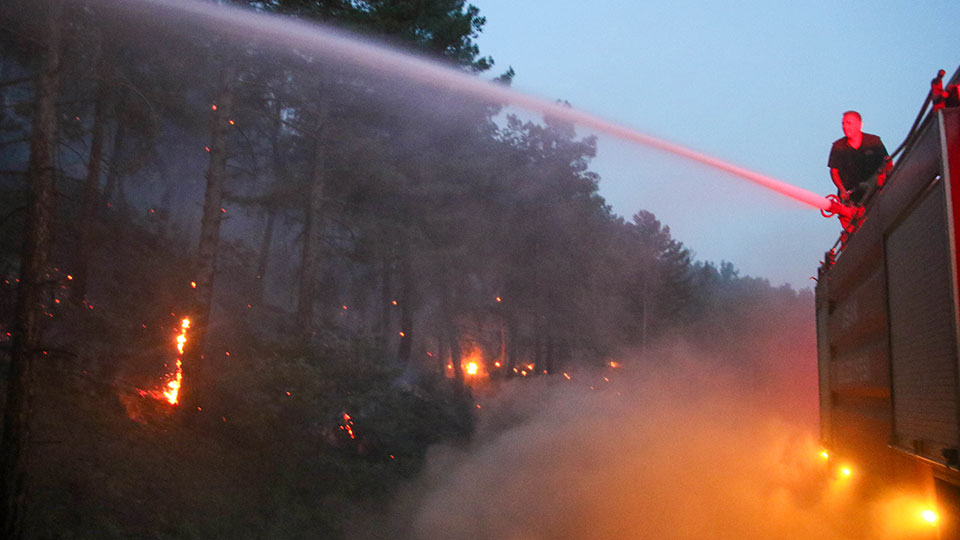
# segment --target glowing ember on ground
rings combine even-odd
[[[349,414],[343,412],[343,419],[344,423],[340,425],[340,429],[346,431],[352,440],[356,438],[351,426],[354,424]]]

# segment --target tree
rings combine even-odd
[[[212,299],[220,230],[223,213],[223,192],[227,177],[228,139],[231,115],[233,111],[234,89],[236,74],[236,66],[228,60],[220,72],[218,92],[213,106],[211,128],[210,159],[206,175],[206,185],[200,236],[196,260],[196,290],[191,313],[193,318],[190,324],[192,337],[184,351],[183,364],[183,377],[190,382],[182,387],[180,397],[184,410],[192,412],[200,403],[203,390],[208,383],[204,367],[203,352],[207,333]]]
[[[49,278],[47,265],[50,249],[55,170],[54,157],[57,127],[56,103],[60,62],[61,7],[58,1],[40,4],[44,15],[45,42],[43,66],[37,77],[33,124],[30,153],[29,176],[32,191],[25,242],[23,246],[8,384],[2,439],[0,443],[0,471],[2,475],[2,490],[0,502],[0,518],[4,538],[16,540],[22,537],[25,506],[27,464],[29,453],[31,426],[34,364],[40,352],[42,305]]]

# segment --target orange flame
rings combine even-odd
[[[182,383],[182,357],[186,340],[187,331],[190,326],[190,322],[189,318],[184,318],[181,322],[181,332],[176,338],[177,348],[179,355],[176,362],[176,371],[173,379],[167,383],[167,389],[163,393],[164,396],[171,405],[176,405],[178,402],[178,396]]]
[[[355,439],[356,438],[351,426],[353,423],[352,419],[349,414],[343,412],[343,417],[344,423],[340,425],[340,429],[347,432],[351,439]]]

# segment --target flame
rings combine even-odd
[[[343,412],[343,424],[340,425],[340,429],[347,432],[351,439],[355,439],[356,438],[351,426],[353,425],[353,421],[349,414]]]
[[[176,405],[178,402],[178,396],[182,383],[183,374],[182,373],[182,357],[186,340],[186,335],[190,325],[190,318],[184,318],[181,322],[181,332],[176,338],[177,348],[179,355],[176,361],[176,371],[173,379],[167,383],[167,388],[163,393],[164,396],[171,405]]]
[[[461,365],[465,375],[471,377],[475,383],[483,380],[488,376],[487,367],[484,361],[483,352],[480,348],[473,347],[461,360]]]

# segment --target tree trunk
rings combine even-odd
[[[232,111],[235,68],[229,61],[221,73],[220,88],[215,102],[216,108],[213,117],[210,151],[210,160],[206,177],[207,181],[197,256],[195,280],[196,284],[195,295],[191,313],[191,322],[182,362],[183,383],[179,395],[181,405],[185,411],[192,411],[200,407],[202,395],[207,383],[202,353],[209,321],[216,265],[216,258],[219,242],[219,232],[223,214],[222,205],[224,185],[226,180],[227,144],[230,115]]]
[[[97,45],[96,54],[100,56],[98,64],[99,87],[95,104],[91,138],[91,143],[79,222],[79,232],[73,259],[73,284],[71,301],[78,306],[84,299],[87,291],[90,254],[93,247],[93,229],[99,209],[101,168],[105,127],[105,111],[109,94],[110,62],[102,53],[102,44]]]
[[[513,370],[517,365],[517,355],[518,327],[517,322],[514,316],[509,316],[507,320],[506,335],[506,367],[505,371],[508,377],[515,375]]]
[[[451,361],[453,368],[455,384],[455,389],[458,395],[462,394],[465,384],[465,380],[462,365],[462,353],[460,345],[460,338],[456,323],[451,321],[446,324],[446,337],[450,351]]]
[[[378,323],[378,330],[379,338],[383,347],[386,348],[390,340],[392,313],[395,307],[402,309],[399,303],[395,306],[394,303],[392,288],[392,264],[389,256],[384,256],[381,266],[381,308],[380,319]]]
[[[319,105],[318,124],[313,155],[310,180],[310,190],[305,218],[303,253],[298,297],[297,326],[302,338],[307,340],[314,334],[313,321],[321,235],[323,226],[323,200],[326,176],[325,163],[327,120],[329,112],[329,104],[325,97],[321,96]]]
[[[108,168],[107,176],[103,194],[103,199],[108,206],[115,204],[118,197],[116,192],[121,191],[117,186],[120,182],[123,148],[127,134],[126,126],[122,118],[118,122],[114,135],[110,158],[107,164]],[[121,202],[118,206],[118,210],[123,210]]]
[[[554,372],[555,358],[555,339],[552,330],[548,330],[547,336],[545,360],[543,367],[537,366],[540,371],[550,375]]]
[[[265,226],[264,235],[261,243],[256,274],[255,289],[255,299],[261,307],[265,302],[265,277],[268,266],[273,237],[276,218],[276,213],[270,209],[268,209],[267,221]]]
[[[255,278],[255,300],[260,307],[265,304],[265,284],[277,215],[273,203],[266,206],[267,216],[263,239],[261,243]],[[283,125],[282,118],[282,106],[278,97],[274,103],[271,139],[271,159],[273,178],[273,182],[278,185],[286,179],[286,170],[281,150],[281,133]]]
[[[534,334],[534,341],[533,345],[534,349],[533,354],[533,363],[534,367],[532,371],[540,370],[542,367],[543,355],[542,357],[543,342],[542,335],[543,329],[539,315],[535,315]]]
[[[414,334],[414,315],[417,305],[416,284],[408,254],[403,256],[403,283],[400,300],[399,299],[401,333],[397,356],[400,363],[405,364],[409,361],[412,349]]]
[[[27,475],[32,409],[33,364],[40,345],[40,324],[50,241],[54,187],[54,156],[57,129],[56,102],[58,83],[60,37],[59,18],[61,5],[57,2],[49,2],[46,17],[48,35],[43,65],[37,79],[36,96],[30,151],[29,173],[31,194],[25,242],[22,249],[20,278],[14,323],[2,439],[0,439],[0,480],[2,487],[0,494],[0,523],[2,527],[2,538],[16,540],[22,539],[27,485]]]
[[[164,188],[159,206],[156,210],[157,214],[156,218],[159,223],[157,230],[157,235],[161,240],[165,240],[170,237],[173,217],[174,197],[179,187],[171,176],[170,172],[170,168],[164,156],[155,152],[154,161]]]

